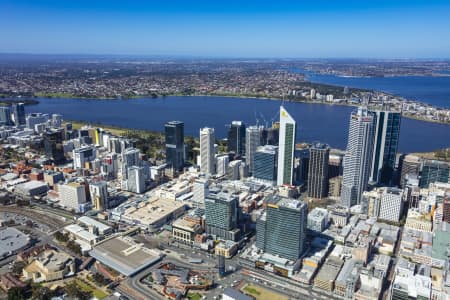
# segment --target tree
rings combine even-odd
[[[32,293],[31,298],[37,300],[47,300],[52,298],[53,297],[53,293],[48,287],[37,285],[33,285],[32,288]]]
[[[81,290],[79,286],[73,281],[72,282],[65,286],[64,288],[65,294],[66,292],[69,299],[84,300],[88,300],[92,297],[92,293],[90,292],[85,291]]]
[[[68,243],[67,241],[67,248],[74,252],[76,254],[81,256],[82,254],[81,248],[79,244],[78,244],[73,241],[69,241]]]
[[[55,239],[60,242],[66,242],[70,239],[69,238],[68,234],[64,234],[59,231],[56,231],[54,234]]]
[[[92,278],[97,284],[101,286],[106,285],[109,283],[109,280],[102,275],[103,274],[98,273],[94,273],[92,277]]]
[[[20,300],[25,299],[25,297],[23,289],[19,287],[14,287],[10,289],[9,290],[7,296],[8,296],[7,300]]]
[[[24,263],[26,262],[21,261],[17,261],[15,262],[14,263],[12,269],[12,273],[16,274],[17,275],[21,275],[22,273],[22,271],[26,264]]]

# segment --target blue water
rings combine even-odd
[[[443,108],[450,108],[450,76],[434,77],[436,76],[408,76],[386,77],[342,77],[331,75],[317,74],[302,70],[294,70],[301,73],[305,73],[307,80],[313,82],[327,84],[382,91],[407,98],[407,99],[419,101]]]
[[[240,120],[248,124],[255,124],[257,115],[260,124],[277,120],[280,102],[271,100],[216,97],[184,97],[172,96],[164,98],[150,98],[123,100],[50,99],[39,98],[40,104],[27,106],[27,112],[62,113],[65,119],[82,121],[148,130],[163,131],[165,122],[172,120],[180,120],[185,122],[185,131],[186,135],[198,136],[200,127],[214,127],[218,138],[226,137],[227,130],[226,125],[235,120]],[[309,142],[319,141],[327,143],[334,147],[342,149],[346,148],[350,112],[355,108],[350,107],[287,102],[285,105],[287,109],[296,120],[298,125],[297,140]],[[446,147],[450,147],[450,125],[439,124],[407,119],[403,119],[400,140],[399,151],[404,152],[429,151]]]

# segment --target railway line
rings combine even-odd
[[[4,212],[11,213],[24,216],[39,223],[41,223],[49,227],[54,230],[64,227],[68,223],[62,220],[62,217],[58,216],[52,217],[47,214],[43,212],[25,207],[0,206],[0,212]]]

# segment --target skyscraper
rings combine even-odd
[[[136,193],[144,193],[145,191],[145,182],[144,167],[135,166],[131,166],[133,167],[128,168],[128,178],[126,183],[127,185],[127,191],[133,192]]]
[[[262,132],[262,138],[261,136],[262,142],[261,140],[261,145],[271,145],[278,146],[279,142],[279,125],[277,122],[273,127],[269,128],[264,128]]]
[[[361,107],[351,113],[347,148],[344,160],[343,179],[341,193],[341,201],[344,206],[349,207],[359,204],[361,201],[362,193],[366,190],[369,177],[373,146],[373,133],[374,119],[373,115],[368,112],[367,108]]]
[[[0,106],[0,125],[12,125],[11,115],[11,111],[10,107],[6,106]]]
[[[400,187],[404,187],[406,182],[407,175],[419,175],[422,163],[422,161],[420,157],[410,154],[404,157],[400,162],[401,168]]]
[[[24,103],[14,103],[12,106],[12,112],[14,119],[14,123],[16,126],[20,125],[24,125],[26,123],[25,116],[25,110]]]
[[[446,162],[442,161],[432,160],[425,160],[422,167],[419,184],[420,188],[428,188],[430,183],[439,182],[448,183],[450,174],[450,164]]]
[[[59,164],[65,160],[63,144],[64,136],[64,129],[52,129],[44,132],[44,147],[46,156],[54,162]]]
[[[307,207],[306,203],[294,199],[282,198],[276,195],[269,199],[267,204],[266,215],[261,218],[257,223],[257,245],[264,251],[270,254],[275,255],[292,260],[296,260],[301,256],[304,251],[306,246],[307,214]]]
[[[396,222],[400,221],[403,205],[403,197],[404,197],[402,189],[394,188],[382,188],[383,191],[381,195],[380,207],[379,214],[379,219]]]
[[[292,186],[293,178],[293,173],[294,155],[296,135],[296,122],[282,105],[280,108],[280,120],[279,143],[278,163],[277,184],[280,185],[287,184]]]
[[[107,185],[106,181],[97,181],[99,182],[94,182],[89,184],[89,189],[92,202],[93,206],[94,209],[99,210],[104,210],[109,208],[108,205],[108,196]]]
[[[327,145],[319,143],[315,143],[310,149],[310,154],[308,176],[308,197],[321,199],[328,196],[328,169],[329,155],[330,149]]]
[[[221,191],[217,193],[210,193],[205,199],[205,212],[206,232],[209,234],[216,235],[224,239],[231,240],[238,240],[240,231],[237,229],[239,218],[239,202],[237,196],[232,194]]]
[[[257,149],[261,144],[261,142],[263,127],[261,126],[251,126],[247,128],[246,129],[245,154],[245,159],[247,164],[248,164],[250,172],[252,172],[253,168],[253,162],[255,153]]]
[[[128,168],[132,167],[133,166],[139,166],[140,164],[140,152],[138,149],[134,148],[126,148],[121,154],[120,158],[121,162],[120,167],[120,172],[123,180],[126,180],[128,177]]]
[[[259,146],[254,155],[253,167],[252,172],[253,176],[255,179],[274,184],[276,183],[277,170],[278,154],[278,146],[267,145],[263,146]]]
[[[229,163],[229,158],[228,154],[224,154],[222,155],[218,155],[216,158],[216,175],[219,177],[226,175],[228,171]]]
[[[240,121],[233,121],[229,129],[228,134],[228,151],[230,152],[234,152],[236,156],[243,156],[245,153],[246,128],[244,123]]]
[[[205,127],[205,128],[200,129],[200,157],[201,165],[200,167],[201,171],[207,174],[215,174],[215,167],[214,165],[215,161],[214,152],[214,146],[215,138],[214,129]]]
[[[165,124],[165,134],[166,156],[166,163],[173,167],[174,169],[178,170],[182,170],[184,165],[184,155],[185,157],[184,148],[184,123],[179,121],[170,121]]]
[[[374,121],[375,125],[374,130],[374,143],[369,181],[384,185],[388,185],[392,182],[395,165],[401,122],[401,112],[379,111],[371,111],[375,119]]]
[[[328,175],[330,179],[334,177],[341,176],[342,174],[342,168],[343,154],[334,153],[329,155],[328,171]]]

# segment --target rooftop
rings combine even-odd
[[[110,229],[111,227],[102,223],[91,218],[86,216],[81,216],[83,217],[78,218],[78,222],[79,222],[87,226],[92,226],[97,228],[100,232],[105,231]]]
[[[160,260],[161,254],[159,251],[147,248],[141,244],[135,243],[131,237],[119,236],[104,241],[96,245],[93,250],[89,252],[90,255],[102,263],[126,276],[130,276],[151,265]]]
[[[27,246],[30,240],[29,236],[25,234],[13,227],[7,227],[7,228],[0,230],[0,258],[12,252],[19,250],[24,247]]]

